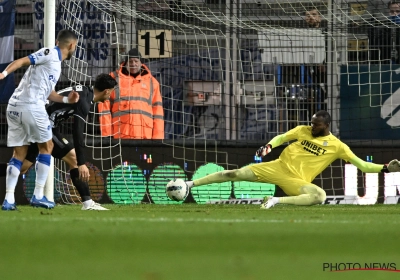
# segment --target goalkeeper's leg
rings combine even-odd
[[[229,181],[256,181],[257,177],[250,168],[246,167],[240,168],[242,169],[226,170],[222,171],[211,174],[199,179],[192,181],[190,181],[186,182],[189,188],[190,187],[197,187],[203,185],[215,183],[219,183]]]
[[[283,197],[279,198],[279,203],[298,205],[302,205],[304,206],[311,205],[320,204],[325,201],[326,197],[326,195],[325,191],[321,188],[313,184],[311,184],[300,187],[300,191],[299,189],[300,194],[296,196]]]
[[[285,191],[284,192],[292,196],[284,197],[266,197],[262,203],[261,208],[268,209],[279,203],[286,204],[305,206],[315,205],[316,204],[320,204],[325,201],[326,197],[325,191],[321,188],[313,184],[309,183],[308,184],[301,186],[293,193],[293,189],[288,191],[285,187],[281,188]]]

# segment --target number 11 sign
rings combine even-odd
[[[163,58],[172,57],[172,30],[138,30],[138,41],[139,51],[144,58]]]

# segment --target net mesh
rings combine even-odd
[[[57,1],[61,27],[74,29],[79,34],[79,47],[75,56],[63,69],[67,82],[88,85],[97,74],[115,71],[131,48],[138,48],[152,74],[159,82],[163,99],[165,138],[161,145],[171,148],[174,160],[183,168],[180,172],[195,176],[205,163],[213,162],[225,170],[241,167],[237,162],[242,155],[238,152],[227,152],[224,140],[238,147],[248,147],[267,140],[298,125],[307,125],[312,115],[319,110],[327,110],[332,114],[331,132],[344,140],[354,140],[356,145],[364,145],[375,139],[388,140],[390,145],[400,120],[396,109],[398,105],[398,38],[396,34],[399,21],[395,13],[400,9],[397,4],[389,5],[387,1],[355,1],[351,0],[331,1],[275,1],[179,0],[89,1]],[[120,140],[109,137],[100,137],[99,116],[95,106],[88,122],[86,143],[92,150],[92,159],[101,162],[101,169],[119,176],[133,203],[145,184],[148,201],[152,201],[148,190],[160,191],[165,180],[175,178],[176,165],[159,161],[160,169],[153,175],[146,165],[138,166],[125,163]],[[345,172],[343,161],[336,161],[315,180],[330,194],[343,193]],[[134,168],[147,180],[139,183],[126,178],[123,167]],[[140,141],[135,149],[143,162],[144,152],[153,150]],[[393,134],[382,139],[381,123],[393,128]],[[164,182],[160,186],[154,187],[154,182]],[[376,123],[372,130],[365,125]],[[211,196],[214,186],[205,194]],[[163,180],[155,178],[161,176],[168,173]],[[157,155],[164,159],[163,151]],[[107,186],[108,193],[114,191]],[[378,184],[383,185],[381,177]]]

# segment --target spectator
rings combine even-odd
[[[150,70],[141,62],[141,55],[137,49],[131,49],[128,53],[127,57],[118,70],[110,73],[117,81],[120,86],[111,93],[110,100],[98,105],[98,109],[101,114],[100,118],[101,130],[102,136],[113,136],[114,138],[129,139],[164,139],[164,122],[162,102],[159,83],[151,74]]]
[[[399,57],[400,33],[399,27],[400,21],[400,0],[394,0],[389,2],[387,7],[389,11],[385,14],[385,19],[372,18],[372,23],[373,27],[369,28],[368,35],[369,39],[370,59],[372,63],[394,63],[398,64],[400,62]],[[384,20],[388,19],[387,21]]]
[[[324,58],[323,64],[316,65],[315,63],[313,66],[311,61],[310,64],[307,68],[307,79],[306,83],[308,88],[308,100],[310,101],[309,108],[309,114],[312,115],[316,112],[320,110],[326,110],[326,105],[325,100],[327,99],[326,82],[327,77],[326,74],[326,59]],[[315,7],[311,7],[305,14],[305,20],[309,28],[317,28],[322,29],[321,22],[322,17],[320,11]],[[326,33],[325,28],[321,32]]]
[[[400,44],[399,43],[399,34],[396,32],[399,32],[398,27],[397,25],[400,24],[400,0],[395,0],[397,1],[390,1],[388,4],[390,19],[392,22],[396,24],[396,26],[393,26],[391,32],[391,48],[390,57],[392,62],[395,63],[399,63],[399,55],[398,48]]]
[[[396,0],[394,1],[390,1],[388,4],[389,13],[392,21],[399,25],[400,21],[400,0]]]
[[[313,6],[310,10],[306,11],[305,18],[305,20],[308,25],[308,27],[313,28],[320,28],[321,26],[321,15],[318,9],[314,7]]]

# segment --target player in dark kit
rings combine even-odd
[[[92,103],[103,102],[109,99],[111,93],[117,85],[116,79],[107,74],[99,74],[96,78],[93,88],[78,85],[64,89],[58,92],[60,95],[67,96],[72,91],[79,93],[79,100],[76,104],[50,103],[46,108],[53,130],[53,139],[54,147],[52,153],[53,158],[61,159],[69,165],[70,169],[70,176],[73,183],[82,198],[83,205],[82,210],[108,210],[92,200],[88,184],[90,173],[85,163],[84,148],[84,131],[88,114]],[[73,140],[74,144],[70,143],[60,134],[59,129],[60,124],[72,117],[74,118]],[[38,154],[37,145],[30,145],[26,158],[21,168],[21,173],[25,173],[35,160]]]

